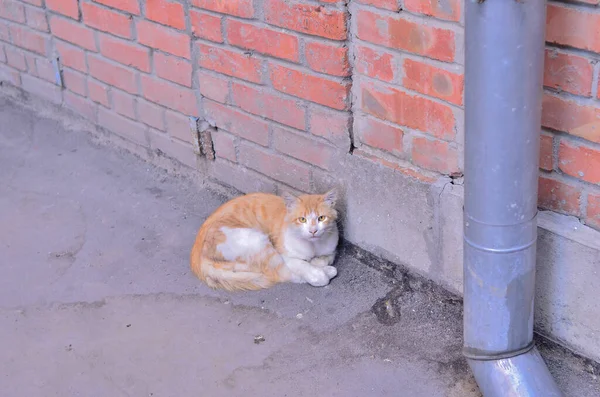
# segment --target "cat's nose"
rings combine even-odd
[[[310,233],[314,235],[316,234],[317,230],[310,230]]]

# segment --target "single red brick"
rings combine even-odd
[[[600,150],[590,147],[573,143],[563,138],[560,142],[558,158],[558,164],[560,169],[567,174],[588,182],[596,184],[600,184]]]
[[[107,86],[97,81],[92,79],[88,79],[88,95],[91,100],[97,103],[104,105],[105,107],[109,107],[109,95]]]
[[[227,14],[244,18],[250,18],[254,17],[254,7],[253,0],[229,0],[225,1],[203,0],[192,0],[192,5],[196,7],[201,8],[220,13]]]
[[[97,113],[96,111],[97,105],[90,101],[84,98],[69,91],[64,91],[63,96],[63,105],[72,110],[79,116],[80,116],[95,123],[97,122]]]
[[[221,30],[221,17],[216,16],[195,10],[190,10],[190,17],[193,35],[200,38],[220,43],[224,42]]]
[[[394,74],[395,69],[392,64],[393,62],[393,58],[391,54],[372,49],[368,47],[357,45],[356,48],[356,62],[355,67],[358,72],[367,76],[388,82],[392,81],[394,78],[395,72]]]
[[[281,0],[264,0],[265,21],[270,24],[308,34],[336,40],[345,40],[347,37],[347,26],[346,22],[347,14],[340,10],[313,4],[304,4],[293,1]]]
[[[146,135],[147,127],[144,125],[116,114],[114,111],[99,107],[98,110],[98,121],[99,125],[106,129],[115,133],[126,139],[143,146],[147,146]]]
[[[13,44],[20,47],[39,54],[42,55],[46,55],[49,45],[49,41],[47,36],[29,29],[22,26],[12,25],[9,29],[12,39]]]
[[[324,105],[335,109],[342,110],[346,109],[348,105],[350,85],[348,82],[339,82],[316,76],[305,74],[304,72],[286,67],[282,65],[270,64],[270,77],[274,88],[282,92]]]
[[[546,50],[545,57],[545,63],[544,84],[545,86],[569,92],[576,95],[591,96],[591,92],[593,76],[593,65],[589,59],[575,55],[561,53],[555,50]]]
[[[135,109],[136,105],[135,97],[129,94],[122,91],[113,89],[111,92],[112,102],[112,108],[118,113],[131,119],[136,119]]]
[[[459,21],[461,14],[461,0],[447,0],[443,1],[435,0],[404,0],[404,9],[411,12],[418,13],[449,21]]]
[[[26,20],[24,8],[22,4],[16,1],[10,0],[0,0],[0,18],[8,19],[8,20],[19,23],[25,23]]]
[[[123,14],[100,7],[90,3],[82,3],[83,22],[87,25],[102,31],[108,32],[121,37],[128,38],[132,38],[132,23],[129,17]]]
[[[243,85],[234,82],[232,86],[233,101],[237,106],[250,113],[271,119],[298,129],[305,129],[305,109],[296,101],[281,97],[281,96],[270,92]]]
[[[103,34],[99,34],[99,45],[101,54],[108,58],[116,61],[127,66],[130,66],[145,72],[150,72],[150,55],[148,49],[131,42],[115,38],[111,36]]]
[[[199,90],[202,96],[209,98],[222,103],[226,103],[229,93],[228,80],[218,76],[213,75],[203,71],[199,70],[198,72]]]
[[[164,0],[146,0],[146,18],[153,21],[176,28],[176,29],[183,30],[185,29],[185,18],[182,4],[171,2]]]
[[[27,25],[32,28],[44,32],[49,32],[49,26],[46,17],[46,13],[42,9],[31,7],[26,7],[25,10],[27,22]]]
[[[550,135],[541,135],[540,140],[540,168],[549,171],[553,170],[553,137]]]
[[[237,77],[251,82],[260,83],[262,79],[261,72],[262,61],[252,56],[222,48],[210,46],[202,43],[198,43],[199,55],[199,65],[204,68],[212,70],[231,76]]]
[[[357,127],[356,132],[357,136],[361,142],[369,146],[389,152],[399,156],[403,156],[403,130],[397,127],[388,125],[375,119],[367,117],[361,117],[356,122]]]
[[[446,70],[421,62],[406,58],[403,64],[404,71],[403,86],[410,89],[451,102],[458,105],[462,105],[463,101],[463,97],[464,75],[450,72]]]
[[[43,0],[20,0],[22,1],[29,4],[39,7],[42,7],[43,5]]]
[[[129,69],[116,65],[96,56],[88,56],[89,75],[107,84],[134,94],[138,92],[136,80],[136,73]]]
[[[73,70],[68,69],[64,68],[62,72],[63,81],[66,89],[71,91],[82,96],[86,96],[87,92],[87,81],[85,75]]]
[[[346,149],[350,147],[350,132],[352,117],[346,112],[340,112],[327,109],[322,109],[314,107],[310,107],[310,118],[309,122],[310,126],[310,132],[313,134],[324,138],[341,148]]]
[[[309,135],[301,135],[277,126],[273,126],[273,130],[274,148],[279,152],[324,169],[330,169],[332,165],[335,150],[330,146],[321,142],[311,139]]]
[[[376,7],[385,9],[393,11],[399,11],[401,8],[398,0],[357,0],[358,3],[375,6]]]
[[[590,193],[588,196],[586,219],[586,223],[591,226],[600,229],[600,194],[596,193]]]
[[[361,109],[374,116],[394,123],[423,131],[439,138],[450,140],[454,139],[456,125],[454,115],[450,107],[418,96],[413,96],[392,87],[366,83],[361,83]]]
[[[141,78],[143,96],[150,101],[185,114],[189,116],[197,116],[198,114],[195,93],[190,89],[181,87],[168,82],[151,77],[152,76],[142,75]]]
[[[546,41],[557,44],[570,46],[595,52],[600,52],[600,14],[588,12],[578,9],[564,7],[553,4],[549,4],[547,8],[546,35]]]
[[[170,136],[178,139],[185,142],[192,143],[192,136],[190,128],[190,122],[188,117],[179,113],[167,110],[165,114],[166,125],[166,129]]]
[[[600,109],[592,106],[581,105],[573,101],[556,96],[547,94],[543,96],[542,111],[542,125],[556,130],[568,132],[569,134],[581,137],[590,141],[600,143]]]
[[[163,108],[139,98],[138,97],[137,102],[138,121],[140,121],[152,127],[162,131],[166,131],[165,125],[164,114],[165,112]]]
[[[189,87],[191,87],[192,77],[192,68],[191,63],[183,59],[167,55],[158,52],[154,52],[154,69],[157,76],[176,83]]]
[[[214,145],[214,149],[217,157],[224,158],[233,162],[236,162],[237,160],[234,141],[234,137],[228,134],[223,131],[219,131],[212,136]]]
[[[305,45],[305,56],[309,67],[315,71],[336,76],[348,76],[350,72],[350,67],[348,59],[348,48],[319,42],[307,42]]]
[[[539,178],[538,191],[538,206],[542,208],[578,216],[580,215],[580,210],[581,188],[569,184],[549,177],[542,176]]]
[[[190,144],[171,138],[166,134],[156,131],[149,130],[150,147],[159,155],[169,157],[190,168],[196,168],[198,156],[195,153],[193,148]]]
[[[23,51],[13,47],[5,46],[5,52],[8,65],[16,69],[23,71],[27,71],[28,67],[27,68],[27,64]]]
[[[96,47],[93,30],[79,24],[66,19],[54,16],[51,16],[49,21],[52,34],[57,37],[76,45],[92,51],[96,51]]]
[[[86,59],[85,53],[82,49],[59,41],[55,41],[55,47],[59,55],[59,58],[62,65],[75,69],[82,72],[87,72]]]
[[[412,143],[412,162],[418,166],[445,174],[454,174],[459,172],[458,161],[458,153],[456,149],[450,146],[448,142],[420,137],[415,137]]]
[[[92,0],[98,3],[130,13],[136,15],[140,15],[140,10],[138,0]]]
[[[231,133],[264,146],[269,145],[269,127],[267,123],[258,118],[250,116],[238,110],[210,101],[204,101],[204,110],[205,118],[215,124],[217,128],[226,130]]]
[[[148,46],[183,58],[190,59],[190,38],[187,34],[181,33],[154,23],[143,21],[138,21],[137,24],[138,40],[140,43]]]
[[[78,0],[45,0],[46,6],[49,9],[53,11],[74,19],[77,20],[79,19],[79,15]]]
[[[384,16],[365,10],[360,10],[357,15],[358,37],[372,43],[406,51],[444,61],[453,61],[455,54],[455,34],[451,30],[433,27],[405,19],[399,15],[393,14]]]
[[[308,191],[310,188],[310,170],[308,166],[298,164],[285,157],[279,156],[261,149],[243,143],[239,145],[239,163],[247,167],[255,170],[269,177],[289,185],[302,191]]]
[[[229,44],[246,49],[253,50],[268,55],[292,61],[297,62],[299,58],[299,43],[297,37],[288,34],[246,23],[233,20],[229,20],[227,24],[227,36]]]

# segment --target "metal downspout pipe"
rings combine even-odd
[[[537,227],[537,202],[538,168],[546,5],[544,0],[466,0],[465,122],[464,289],[464,352],[484,397],[538,396],[543,397],[562,396],[537,349],[533,345],[533,328]]]

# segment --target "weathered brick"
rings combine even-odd
[[[215,124],[219,129],[223,129],[231,133],[264,146],[269,145],[269,128],[267,123],[255,117],[250,116],[238,110],[210,101],[204,101],[204,108],[205,118]]]
[[[91,3],[81,3],[84,24],[99,30],[111,33],[117,36],[128,38],[132,38],[132,23],[128,16],[114,11],[97,6]]]
[[[453,73],[426,63],[420,62],[406,58],[403,64],[404,73],[403,86],[409,89],[413,90],[451,102],[458,105],[462,105],[463,101],[463,96],[464,76],[461,74]]]
[[[358,3],[375,6],[376,7],[385,9],[393,11],[399,11],[401,8],[398,0],[357,0]]]
[[[596,52],[600,52],[600,14],[587,12],[577,9],[564,7],[554,4],[548,4],[547,9],[546,36],[546,41],[553,43],[559,44]]]
[[[63,80],[65,88],[73,92],[82,96],[87,96],[87,81],[85,75],[73,70],[68,69],[64,68],[62,72]]]
[[[232,86],[233,103],[248,112],[271,119],[298,129],[305,129],[305,109],[294,100],[283,98],[279,95],[263,90],[243,85],[234,82]]]
[[[43,5],[43,0],[20,0],[23,1],[25,3],[27,3],[38,7],[42,7]]]
[[[62,65],[75,69],[82,72],[87,72],[86,59],[85,52],[81,48],[70,45],[59,41],[55,41],[55,47],[59,55],[59,58]]]
[[[550,135],[541,135],[540,140],[540,168],[549,171],[553,170],[553,137]]]
[[[589,59],[579,56],[559,52],[556,50],[546,50],[545,57],[545,63],[544,84],[545,86],[569,92],[576,95],[591,96],[592,83],[593,77],[593,65]]]
[[[459,172],[458,161],[458,153],[456,149],[450,146],[448,142],[420,137],[415,137],[412,142],[412,152],[411,157],[413,163],[423,168],[439,172],[445,174],[455,174]]]
[[[20,73],[16,70],[9,67],[3,64],[0,64],[0,82],[4,82],[17,87],[21,86],[21,77]]]
[[[275,193],[277,188],[275,182],[262,176],[256,172],[236,164],[232,164],[222,159],[217,158],[213,170],[213,174],[218,180],[227,184],[244,193],[259,192],[266,192]]]
[[[254,7],[253,0],[229,0],[225,1],[203,0],[192,0],[192,4],[196,7],[201,8],[220,13],[227,14],[244,18],[250,18],[254,17]]]
[[[100,107],[98,109],[98,121],[99,125],[106,129],[115,133],[126,139],[143,146],[147,146],[146,139],[146,131],[147,127],[137,122],[128,119],[115,113],[111,110]]]
[[[372,49],[368,47],[357,45],[356,50],[356,60],[355,67],[358,73],[374,78],[388,82],[392,81],[395,76],[395,69],[392,64],[393,62],[393,58],[391,54]]]
[[[183,85],[187,87],[191,87],[192,77],[192,68],[191,63],[183,59],[167,55],[155,51],[154,56],[154,70],[158,77]]]
[[[76,20],[80,19],[79,18],[78,0],[45,0],[46,6],[49,9],[53,11]]]
[[[363,144],[392,153],[399,156],[403,156],[403,132],[400,128],[386,124],[370,117],[361,117],[356,120],[356,128],[355,130],[358,138]]]
[[[185,18],[182,4],[166,1],[168,0],[146,0],[146,18],[153,21],[181,30],[185,30]]]
[[[49,40],[47,36],[23,26],[11,25],[9,29],[13,44],[17,46],[42,55],[46,55],[49,44]]]
[[[191,9],[193,10],[189,10],[193,36],[200,38],[220,43],[224,42],[221,29],[221,24],[222,20],[221,17],[216,16],[203,12]]]
[[[194,152],[193,147],[186,143],[171,138],[165,134],[157,131],[149,131],[149,135],[150,145],[153,150],[161,155],[164,155],[175,160],[184,165],[190,168],[196,168],[197,156]]]
[[[233,20],[229,20],[227,24],[227,36],[229,44],[242,48],[256,51],[260,53],[292,61],[297,62],[299,58],[299,42],[297,37],[292,35],[271,29],[261,27],[248,23]]]
[[[141,80],[143,96],[150,101],[185,114],[189,116],[198,116],[196,100],[193,90],[178,86],[168,82],[145,75],[141,75]]]
[[[264,5],[265,21],[270,24],[308,34],[336,40],[345,40],[347,36],[347,26],[346,22],[347,14],[343,11],[314,4],[304,4],[293,1],[281,0],[264,0]]]
[[[330,169],[332,165],[335,150],[330,146],[312,139],[306,134],[301,135],[297,133],[293,133],[287,129],[277,126],[273,126],[273,144],[275,149],[279,152],[295,158],[324,169]]]
[[[165,112],[163,108],[139,98],[138,97],[137,102],[138,121],[140,121],[152,127],[162,131],[166,131],[165,125],[164,114]]]
[[[52,83],[56,84],[56,76],[52,61],[46,58],[36,57],[35,60],[35,68],[37,72],[37,76],[43,79]]]
[[[228,98],[229,94],[228,80],[224,78],[210,74],[201,70],[197,72],[199,84],[199,90],[202,96],[209,98],[222,103],[226,103]]]
[[[76,45],[92,51],[96,51],[96,47],[93,30],[72,21],[56,16],[52,16],[49,20],[51,31],[55,36]]]
[[[542,111],[542,125],[556,130],[568,132],[569,134],[581,137],[590,141],[600,143],[600,109],[592,106],[581,105],[573,101],[556,96],[547,94],[543,96]]]
[[[561,170],[567,174],[588,182],[596,184],[600,184],[600,150],[571,142],[563,138],[560,142],[558,157],[558,165]]]
[[[148,46],[183,58],[190,59],[190,38],[187,34],[181,33],[157,24],[145,21],[138,21],[137,26],[138,40],[140,43]]]
[[[590,193],[588,196],[587,204],[586,219],[586,223],[590,226],[600,229],[600,193]]]
[[[0,63],[7,63],[6,55],[4,51],[4,47],[5,47],[1,42],[0,44]]]
[[[10,0],[0,0],[0,18],[8,19],[8,20],[19,23],[25,23],[26,19],[23,4],[16,1]]]
[[[355,149],[353,152],[353,155],[359,157],[364,158],[370,161],[378,164],[392,169],[405,175],[423,182],[430,183],[434,182],[437,178],[431,176],[429,172],[423,172],[419,170],[407,167],[401,166],[397,163],[378,157],[363,150],[359,149]]]
[[[542,176],[539,178],[538,191],[538,206],[542,208],[578,216],[580,215],[581,188],[553,178],[551,177]]]
[[[107,84],[117,87],[130,93],[136,94],[138,91],[136,80],[136,73],[129,69],[116,65],[96,56],[89,56],[88,58],[89,74],[93,77]]]
[[[406,51],[444,61],[453,61],[455,54],[455,34],[451,30],[429,26],[405,19],[399,15],[393,14],[384,16],[365,10],[359,10],[357,15],[358,37],[372,43]]]
[[[46,100],[58,105],[62,103],[62,92],[61,88],[48,82],[29,75],[22,73],[21,76],[21,85],[24,90]]]
[[[133,67],[144,72],[150,72],[150,55],[148,49],[131,42],[115,38],[111,36],[103,34],[99,34],[99,45],[101,54],[108,58],[118,62],[124,65]]]
[[[261,72],[262,61],[258,58],[241,53],[200,43],[198,43],[199,55],[199,65],[204,68],[212,70],[231,76],[237,77],[251,82],[260,83],[262,79]]]
[[[452,21],[460,21],[461,9],[462,0],[404,0],[404,9],[411,12],[418,13],[434,17],[440,19]]]
[[[18,70],[27,71],[28,67],[25,57],[22,51],[18,49],[13,47],[5,46],[5,52],[8,65]]]
[[[111,92],[112,104],[113,110],[122,115],[127,117],[131,119],[136,119],[135,109],[136,107],[136,102],[135,97],[125,92],[118,90],[113,89]]]
[[[0,39],[1,41],[10,42],[10,36],[8,26],[8,24],[3,23],[1,24],[0,25]]]
[[[339,82],[320,77],[307,74],[299,70],[289,68],[282,65],[270,64],[269,68],[271,81],[274,88],[282,92],[292,95],[339,110],[346,109],[348,105],[350,85],[350,82]]]
[[[324,138],[338,147],[342,148],[345,150],[350,148],[350,141],[351,117],[348,113],[344,112],[333,111],[328,109],[321,109],[314,107],[310,107],[309,115],[310,132],[313,134]]]
[[[309,67],[315,71],[336,76],[348,76],[350,72],[350,67],[348,57],[348,48],[329,44],[330,43],[314,42],[305,42],[305,56]]]
[[[95,102],[103,105],[106,107],[110,107],[109,100],[109,92],[107,86],[93,79],[88,79],[88,95],[91,100]]]
[[[97,110],[96,112],[97,105],[90,101],[84,98],[69,91],[64,91],[63,96],[63,105],[72,110],[78,115],[82,117],[95,123],[97,122]]]
[[[224,158],[233,162],[236,162],[237,160],[234,141],[234,137],[228,134],[223,131],[218,131],[217,133],[213,134],[212,139],[213,137],[214,149],[217,157]]]
[[[41,9],[33,7],[26,7],[25,10],[26,15],[27,25],[32,28],[44,32],[49,32],[49,26],[46,17],[46,13]]]
[[[188,117],[179,113],[167,110],[165,114],[166,125],[166,129],[170,136],[176,138],[181,141],[192,143],[192,137],[190,129],[190,123]]]
[[[309,167],[298,164],[288,158],[280,156],[274,154],[247,144],[242,142],[239,146],[239,163],[269,177],[304,191],[310,190],[310,171]]]
[[[381,119],[390,121],[403,126],[420,130],[442,139],[451,140],[455,138],[455,119],[451,107],[420,97],[410,95],[395,88],[364,82],[360,86],[361,96],[360,108],[370,114]]]
[[[140,10],[138,0],[92,0],[98,3],[130,13],[136,15],[140,15]]]

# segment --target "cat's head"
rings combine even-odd
[[[286,220],[288,224],[288,229],[300,237],[308,240],[315,241],[337,230],[337,219],[338,215],[335,206],[338,196],[335,189],[321,195],[307,195],[295,196],[289,193],[283,195],[287,208],[287,215]]]

